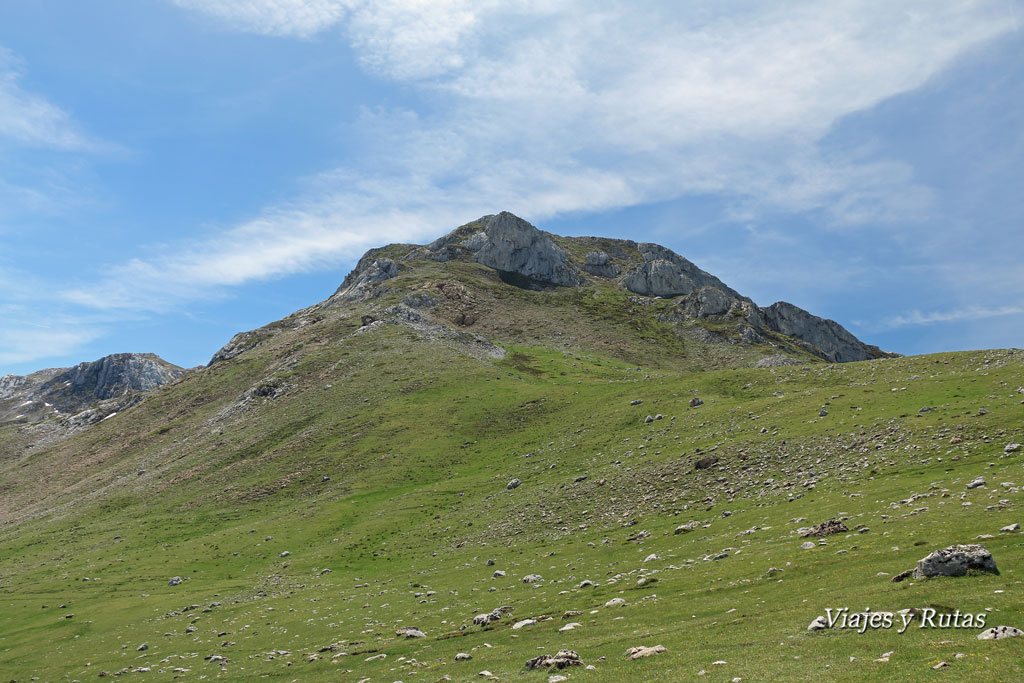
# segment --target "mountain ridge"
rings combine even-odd
[[[419,261],[476,263],[495,270],[502,282],[524,289],[538,290],[587,288],[606,283],[643,298],[673,301],[673,307],[659,316],[668,325],[704,320],[710,336],[737,343],[775,345],[781,335],[789,345],[828,362],[848,362],[899,356],[863,342],[835,321],[819,317],[783,300],[763,308],[672,250],[657,244],[615,238],[558,236],[539,229],[507,211],[470,221],[426,245],[392,244],[368,250],[329,299],[303,311],[316,311],[340,303],[365,303],[384,296],[393,289],[385,284],[403,273],[417,270]],[[234,356],[259,336],[259,330],[240,333],[212,357],[211,364]]]

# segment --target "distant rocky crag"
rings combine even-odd
[[[25,376],[9,375],[0,378],[0,425],[11,423],[28,424],[46,421],[62,432],[73,431],[98,421],[137,402],[143,393],[148,392],[180,377],[185,371],[153,354],[122,353],[110,355],[91,362],[81,363],[73,367],[42,370]]]

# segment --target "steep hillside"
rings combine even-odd
[[[870,347],[842,337],[839,325],[807,318],[796,337],[789,308],[761,309],[704,272],[643,244],[548,236],[500,214],[466,226],[426,247],[395,245],[369,253],[330,299],[262,329],[238,335],[203,367],[61,443],[28,452],[5,450],[0,462],[0,671],[17,680],[75,680],[103,676],[355,681],[508,679],[626,681],[703,680],[917,680],[943,660],[946,678],[1014,680],[1024,676],[1019,639],[981,641],[977,629],[806,629],[827,608],[890,610],[920,608],[988,614],[989,625],[1024,626],[1020,531],[999,531],[1020,521],[1024,353],[991,351],[827,364],[820,355]],[[990,550],[1001,573],[891,581],[934,549],[975,541]],[[559,671],[526,669],[527,661],[565,648],[585,662]],[[801,530],[834,519],[845,529],[826,537],[801,537]],[[721,295],[731,302],[724,312],[700,316],[701,304]],[[692,289],[678,294],[630,291],[666,282]],[[632,661],[626,648],[644,645],[666,650]],[[474,618],[504,608],[500,619]]]

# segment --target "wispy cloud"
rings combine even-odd
[[[307,37],[337,23],[344,14],[347,1],[340,0],[173,0],[174,3],[184,8],[202,11],[238,28],[248,31],[270,35]]]
[[[44,284],[30,274],[0,262],[0,352],[0,364],[10,365],[30,362],[74,352],[87,343],[102,335],[102,325],[58,311],[54,308],[50,293]],[[47,316],[39,315],[40,310],[47,310]]]
[[[840,118],[922,85],[969,49],[1014,27],[1003,2],[793,2],[780,7],[751,3],[738,8],[717,3],[610,3],[465,0],[424,1],[174,0],[247,31],[303,37],[332,28],[343,30],[367,70],[423,95],[415,110],[369,110],[356,125],[368,154],[310,181],[308,192],[288,206],[273,206],[213,239],[111,267],[109,276],[66,293],[72,301],[94,307],[160,309],[234,285],[334,264],[382,241],[414,241],[482,214],[507,209],[537,220],[568,212],[593,211],[710,193],[730,199],[737,212],[752,215],[763,209],[816,213],[830,230],[865,225],[920,221],[932,210],[932,191],[917,182],[908,166],[895,160],[823,153],[819,143]]]
[[[901,315],[888,318],[882,322],[883,329],[893,329],[910,326],[932,325],[941,323],[958,322],[1024,314],[1024,306],[1016,305],[1009,305],[995,308],[977,306],[945,311],[922,312],[917,309]]]
[[[100,337],[104,333],[100,328],[84,327],[72,324],[66,326],[56,325],[41,327],[24,323],[13,327],[6,326],[0,330],[0,363],[5,364],[29,363],[42,359],[64,356],[77,352],[82,346]]]
[[[0,141],[25,146],[80,151],[89,151],[102,148],[103,144],[84,133],[67,112],[51,103],[45,98],[22,89],[19,84],[22,74],[20,63],[9,50],[0,46]]]

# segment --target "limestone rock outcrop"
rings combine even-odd
[[[835,321],[815,316],[800,308],[789,303],[780,301],[759,310],[767,327],[781,334],[799,339],[809,345],[807,349],[832,362],[848,362],[888,356],[877,347],[866,345]]]
[[[385,281],[398,275],[399,270],[398,265],[393,259],[377,255],[382,250],[376,249],[368,252],[361,258],[356,267],[345,279],[332,298],[337,298],[354,301],[360,301],[376,296],[379,292],[376,286]]]
[[[638,248],[645,261],[627,273],[622,280],[622,285],[630,291],[640,295],[670,297],[688,294],[694,290],[703,287],[711,287],[719,290],[730,298],[750,301],[727,286],[716,277],[702,270],[686,259],[667,248],[651,243],[639,243]]]
[[[94,361],[81,363],[73,367],[43,370],[26,376],[8,375],[0,379],[0,423],[10,421],[33,422],[58,413],[65,415],[78,413],[100,402],[121,398],[132,393],[150,391],[181,376],[185,370],[165,361],[155,354],[123,353],[109,355]]]
[[[996,564],[990,552],[983,546],[975,544],[955,545],[935,551],[918,561],[917,566],[913,571],[913,577],[917,579],[938,576],[962,576],[972,570],[999,574]]]
[[[613,263],[611,257],[607,252],[599,250],[587,253],[585,260],[584,269],[590,274],[595,276],[612,279],[618,276],[621,271],[619,267]]]
[[[538,229],[526,221],[508,212],[502,212],[496,215],[485,217],[437,240],[426,247],[426,252],[435,260],[446,261],[463,256],[471,256],[477,262],[501,272],[519,276],[527,282],[543,283],[569,287],[584,284],[578,270],[571,262],[566,252],[556,244],[549,234]],[[476,226],[476,230],[466,229]]]

